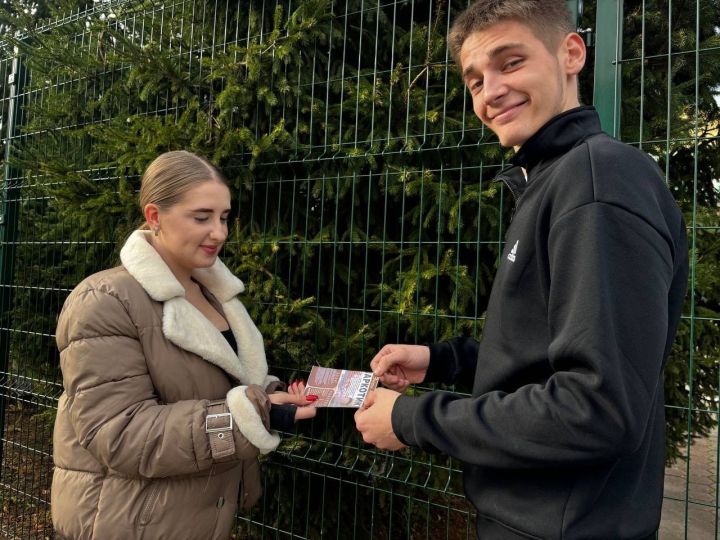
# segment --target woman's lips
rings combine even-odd
[[[209,255],[213,255],[217,253],[220,247],[216,246],[209,246],[201,245],[200,247]]]

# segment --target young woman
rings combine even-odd
[[[188,151],[165,152],[151,163],[141,180],[140,203],[146,223],[129,237],[120,254],[121,266],[92,275],[79,284],[68,297],[60,315],[56,334],[65,391],[60,399],[54,434],[54,472],[51,496],[53,524],[60,539],[228,539],[237,507],[250,508],[260,496],[258,454],[273,451],[280,441],[275,429],[287,429],[295,420],[313,417],[316,411],[302,395],[277,391],[283,387],[276,377],[269,376],[262,338],[237,295],[245,290],[242,282],[227,269],[217,256],[228,234],[227,219],[230,209],[230,191],[223,176],[209,163]]]

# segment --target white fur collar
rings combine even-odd
[[[184,296],[184,289],[149,241],[151,231],[137,230],[130,235],[120,253],[120,257],[123,265],[128,271],[143,287],[153,300],[161,302],[180,296]],[[227,269],[220,259],[218,257],[212,267],[195,270],[191,276],[206,288],[220,303],[224,303],[245,290],[244,284]]]
[[[262,337],[249,316],[244,306],[235,296],[244,290],[244,285],[218,258],[212,267],[193,271],[193,278],[203,285],[220,303],[238,345],[237,356],[218,329],[196,308],[186,300],[184,288],[148,240],[151,231],[138,230],[132,233],[120,252],[121,262],[130,274],[136,279],[152,299],[163,303],[163,332],[166,338],[177,346],[194,353],[219,367],[243,384],[255,384],[263,386],[267,383],[267,364]]]

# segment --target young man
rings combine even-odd
[[[662,370],[677,328],[686,289],[688,261],[684,222],[656,164],[649,156],[602,133],[595,109],[579,105],[577,79],[585,61],[585,43],[574,31],[565,0],[479,0],[456,19],[448,39],[471,95],[475,113],[498,137],[502,145],[515,147],[514,165],[499,175],[517,200],[491,295],[481,343],[462,337],[430,346],[386,345],[370,363],[386,387],[372,394],[365,409],[356,412],[356,424],[365,441],[393,451],[406,445],[447,454],[463,462],[466,494],[478,511],[478,538],[609,539],[653,539],[661,516],[664,462],[664,403]],[[438,391],[413,398],[398,394],[410,384],[431,381],[449,383],[475,375],[471,398]]]

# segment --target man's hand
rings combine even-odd
[[[425,378],[430,360],[430,350],[428,346],[414,345],[390,344],[384,346],[373,359],[370,364],[373,373],[380,378],[383,385],[395,391],[402,392],[410,385],[422,382]]]
[[[394,433],[391,422],[391,415],[394,404],[400,394],[391,390],[381,388],[369,393],[366,398],[363,408],[359,409],[355,414],[356,429],[362,434],[364,442],[375,445],[377,448],[395,451],[405,447],[398,439]]]

